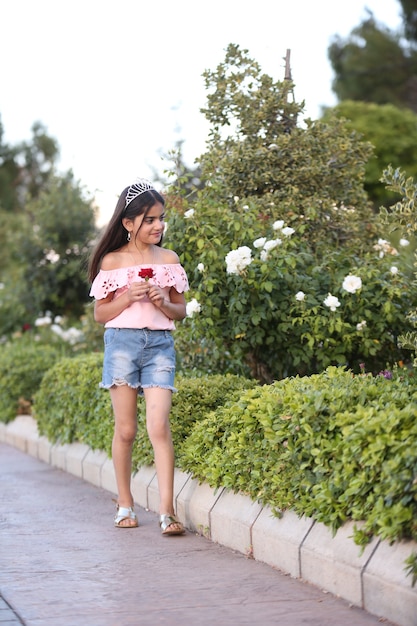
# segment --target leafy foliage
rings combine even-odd
[[[65,354],[65,346],[60,343],[49,345],[38,343],[24,336],[2,345],[0,353],[0,421],[7,422],[13,420],[19,411],[28,412],[33,401],[33,397],[38,390],[42,379],[46,371]]]
[[[417,435],[415,415],[416,385],[415,380],[404,382],[409,373],[403,369],[392,379],[369,375],[354,376],[342,368],[328,368],[323,374],[306,377],[290,378],[247,391],[239,400],[227,403],[198,423],[185,443],[181,458],[182,468],[213,487],[224,487],[249,494],[251,498],[269,505],[278,513],[287,508],[321,521],[335,530],[347,520],[365,520],[364,526],[356,531],[355,540],[361,544],[373,535],[392,541],[404,538],[417,538],[417,482]]]
[[[336,35],[328,50],[328,55],[335,74],[333,89],[339,100],[352,100],[382,104],[390,103],[398,107],[406,107],[417,112],[417,100],[415,94],[415,87],[417,79],[417,54],[414,47],[403,45],[401,38],[402,33],[396,33],[383,26],[377,24],[372,15],[354,29],[346,40]]]
[[[90,242],[95,233],[94,212],[89,201],[85,200],[79,184],[74,181],[71,173],[64,177],[51,177],[37,199],[29,200],[25,207],[25,213],[20,216],[18,231],[9,240],[9,253],[14,260],[14,267],[2,273],[3,289],[0,293],[0,332],[10,332],[10,320],[14,321],[14,330],[26,324],[33,324],[36,317],[47,311],[52,311],[54,315],[65,315],[74,319],[80,316],[88,299],[85,264]],[[10,318],[8,313],[14,306],[17,314]]]
[[[399,167],[413,177],[417,176],[417,114],[408,109],[396,107],[392,104],[377,104],[370,102],[361,102],[349,100],[344,100],[330,110],[325,110],[322,119],[326,120],[329,114],[345,119],[347,127],[360,133],[366,141],[370,142],[374,148],[374,153],[367,163],[365,169],[365,182],[364,186],[370,198],[376,207],[390,204],[397,200],[397,194],[389,191],[381,184],[381,172],[389,166],[395,169]]]
[[[54,165],[59,154],[57,141],[48,135],[45,127],[39,122],[35,122],[32,127],[32,137],[30,141],[22,142],[12,147],[4,142],[4,129],[0,119],[0,207],[9,213],[22,210],[25,202],[28,197],[34,198],[38,196],[52,173]]]
[[[406,354],[397,348],[397,336],[412,329],[405,313],[415,301],[415,293],[409,287],[410,269],[405,255],[380,254],[373,248],[384,235],[363,191],[363,178],[370,147],[336,115],[315,123],[307,121],[305,129],[295,125],[302,107],[289,102],[291,90],[288,83],[276,83],[260,72],[259,66],[235,46],[229,46],[225,61],[213,72],[205,73],[209,94],[206,115],[212,125],[207,151],[200,159],[205,186],[188,205],[187,199],[175,203],[170,212],[166,241],[179,252],[192,285],[189,299],[197,301],[200,311],[190,315],[178,329],[181,364],[195,371],[208,366],[210,371],[237,372],[268,382],[290,375],[315,373],[332,364],[346,365],[358,371],[360,362],[366,361],[370,369],[377,372],[390,362],[403,359]],[[235,272],[227,269],[226,256],[250,250],[249,262]],[[342,286],[347,275],[360,276],[363,286],[354,294],[347,293]],[[341,305],[337,311],[331,311],[324,302],[329,293],[338,298]],[[176,191],[175,183],[170,190],[172,198]]]
[[[35,396],[33,411],[37,420],[39,432],[55,442],[68,443],[75,441],[84,442],[94,449],[106,450],[110,457],[113,432],[113,417],[109,393],[99,388],[103,357],[103,353],[91,353],[62,359],[47,371]]]
[[[203,375],[196,378],[182,375],[176,376],[176,385],[178,392],[173,395],[171,414],[171,429],[176,455],[176,465],[181,466],[182,447],[183,443],[191,433],[194,427],[206,414],[220,406],[230,397],[237,397],[247,389],[257,386],[256,381],[248,379],[242,376],[232,375]],[[139,415],[139,421],[137,443],[133,456],[134,467],[153,464],[153,452],[146,431],[145,403],[140,400],[138,405]]]

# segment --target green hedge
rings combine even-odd
[[[320,375],[292,378],[247,391],[237,402],[227,403],[198,423],[184,445],[182,452],[182,469],[214,487],[224,487],[249,494],[253,499],[269,505],[278,513],[289,507],[300,515],[308,515],[336,530],[345,520],[365,520],[364,528],[355,532],[355,541],[366,544],[372,534],[391,541],[402,539],[417,539],[417,388],[400,376],[388,380],[383,376],[355,376],[341,368],[330,367]]]
[[[99,388],[103,357],[102,353],[91,353],[62,359],[46,372],[34,398],[33,413],[37,421],[39,433],[46,436],[51,442],[70,443],[75,441],[84,442],[94,449],[100,449],[106,451],[110,456],[113,427],[112,410],[109,393]]]
[[[33,400],[33,396],[38,390],[45,372],[64,355],[64,348],[59,345],[50,345],[34,342],[23,337],[2,345],[0,351],[0,421],[7,423],[15,418],[19,412],[29,412]]]

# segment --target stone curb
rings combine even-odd
[[[375,538],[363,551],[352,541],[353,523],[349,521],[333,536],[328,527],[309,518],[300,518],[291,511],[286,511],[281,518],[274,517],[270,509],[262,506],[241,494],[235,494],[225,489],[214,490],[205,484],[200,484],[189,475],[176,469],[174,483],[177,516],[187,528],[212,540],[314,585],[399,626],[417,626],[417,586],[411,587],[411,577],[404,572],[404,561],[413,552],[417,553],[417,542],[398,542],[392,545]],[[0,423],[0,441],[115,494],[117,492],[112,462],[104,452],[92,450],[86,445],[78,443],[67,445],[53,444],[38,434],[36,421],[30,416],[21,415],[9,424]],[[133,476],[132,487],[134,500],[140,506],[157,513],[159,501],[156,473],[153,467],[143,467]]]

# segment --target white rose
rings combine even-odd
[[[361,278],[353,275],[347,275],[343,281],[342,288],[348,292],[350,293],[354,293],[362,287],[362,282]]]
[[[325,305],[331,309],[331,311],[336,311],[336,308],[340,306],[340,303],[337,297],[334,296],[329,293],[325,300],[323,301]]]
[[[226,270],[228,274],[240,274],[252,261],[251,251],[249,247],[245,246],[238,247],[238,249],[230,251],[225,257],[226,265]]]
[[[194,298],[186,304],[186,313],[187,317],[192,317],[195,313],[199,313],[201,311],[201,307],[200,303],[195,299],[197,298]]]
[[[256,248],[262,248],[265,244],[267,240],[266,237],[262,237],[257,239],[253,242],[253,246]]]

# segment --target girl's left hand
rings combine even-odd
[[[155,285],[151,285],[147,294],[149,299],[156,307],[160,308],[163,304],[165,299],[163,293],[161,289]]]

